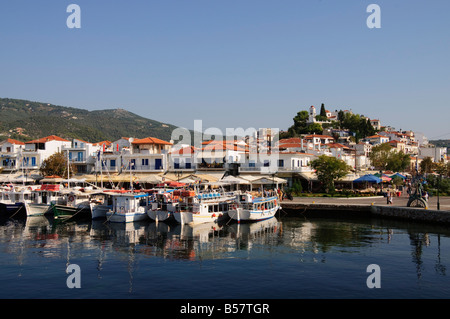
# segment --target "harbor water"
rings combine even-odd
[[[117,224],[101,221],[84,221],[60,222],[48,217],[34,217],[16,220],[3,220],[0,225],[0,299],[40,298],[87,299],[205,299],[330,299],[427,298],[438,299],[450,297],[450,228],[442,226],[367,217],[303,217],[279,214],[275,218],[251,224],[230,223],[223,225],[206,224],[194,226],[148,222]],[[67,272],[69,264],[79,266],[78,288],[69,288],[71,272]],[[380,287],[368,287],[369,277],[374,274],[368,269],[369,265],[378,265],[377,279]]]

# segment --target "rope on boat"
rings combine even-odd
[[[102,223],[105,224],[108,222],[109,222],[109,221],[116,212],[117,211],[113,210],[109,217]]]
[[[12,218],[11,219],[25,206],[21,206],[8,218]]]
[[[73,215],[68,218],[63,220],[63,222],[67,222],[68,221],[74,217],[79,213],[84,210],[83,206],[82,208],[78,209]]]

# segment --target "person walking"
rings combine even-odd
[[[391,191],[389,189],[387,192],[387,204],[392,204],[393,202],[392,197],[393,195]]]

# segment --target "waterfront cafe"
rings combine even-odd
[[[357,187],[357,189],[361,189],[362,188],[365,190],[370,190],[375,191],[375,187],[374,189],[373,186],[374,184],[378,184],[382,182],[382,179],[372,174],[366,174],[352,181],[356,184],[361,187]]]

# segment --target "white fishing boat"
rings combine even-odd
[[[228,213],[229,217],[234,220],[238,222],[245,221],[259,221],[267,219],[272,218],[281,207],[280,206],[278,196],[258,197],[254,197],[249,193],[245,193],[238,196],[236,203]]]
[[[24,203],[26,211],[27,216],[40,216],[52,212],[51,207],[51,203],[57,201],[59,196],[60,185],[50,184],[44,184],[38,188],[31,191],[31,198]]]
[[[106,218],[106,213],[113,208],[113,200],[112,193],[104,190],[105,191],[95,192],[91,194],[90,195],[90,201],[89,206],[90,204],[91,214],[92,220]]]
[[[138,221],[148,219],[147,210],[149,193],[134,193],[130,192],[128,193],[124,193],[112,194],[112,207],[106,214],[107,221],[114,222],[124,223]]]
[[[227,219],[229,208],[235,203],[236,197],[235,193],[215,192],[196,193],[195,191],[186,191],[181,193],[179,204],[176,208],[176,210],[173,214],[176,221],[182,224],[195,224],[211,222],[218,223]]]
[[[155,221],[167,221],[173,218],[173,214],[178,206],[178,200],[179,196],[178,194],[179,190],[171,189],[155,189],[150,197],[149,204],[147,211],[149,218]]]
[[[24,206],[23,201],[24,203],[24,198],[25,194],[20,190],[19,190],[13,186],[3,188],[0,194],[1,198],[0,199],[0,210],[2,214],[9,217],[15,215],[21,211]]]
[[[37,188],[41,186],[38,185],[26,186],[15,185],[7,189],[3,189],[1,195],[0,206],[6,213],[9,217],[16,216],[23,216],[42,215],[44,208],[40,208],[40,207],[35,210],[30,208],[29,205],[33,203],[38,201],[38,197]],[[48,211],[48,206],[47,208],[44,212]]]
[[[51,203],[51,208],[54,214],[54,218],[71,218],[77,216],[78,218],[82,217],[86,217],[91,214],[89,194],[76,189],[65,189],[60,192],[60,196],[56,200]]]

